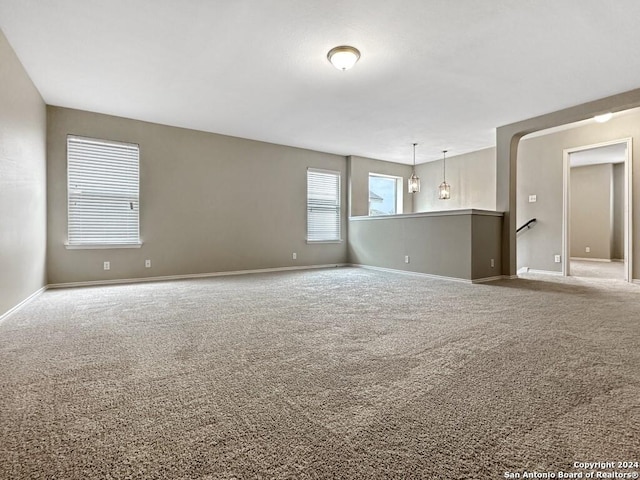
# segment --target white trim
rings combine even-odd
[[[550,271],[544,270],[532,269],[528,268],[526,273],[538,274],[547,275],[559,276],[563,276],[563,272],[559,271]]]
[[[310,172],[323,173],[328,174],[332,174],[340,176],[342,172],[338,170],[323,169],[312,167],[307,167],[307,171]]]
[[[131,249],[140,248],[144,244],[143,243],[129,244],[82,244],[74,245],[65,243],[65,248],[70,250],[81,249],[83,250],[88,249]]]
[[[306,243],[310,245],[317,244],[339,244],[343,243],[343,239],[335,240],[308,240],[307,238]]]
[[[505,279],[506,277],[507,276],[499,275],[497,276],[488,277],[477,279],[470,280],[473,285],[474,284],[484,283]],[[518,277],[513,277],[516,278]]]
[[[364,221],[369,220],[392,219],[417,218],[428,217],[453,216],[462,215],[473,215],[503,217],[505,212],[473,209],[463,209],[461,210],[438,211],[430,212],[422,212],[405,214],[370,216],[350,216],[348,220],[351,221]]]
[[[640,279],[634,279],[633,278],[632,283],[640,285]]]
[[[582,261],[593,262],[610,263],[615,261],[618,262],[624,261],[625,260],[613,259],[592,258],[575,257],[571,257],[570,261]]]
[[[409,275],[423,277],[448,281],[452,281],[462,283],[469,283],[473,282],[469,279],[462,279],[460,278],[443,276],[419,272],[381,267],[359,264],[349,264],[353,267],[379,271]]]
[[[358,264],[350,264],[351,267],[394,273],[428,278],[440,280],[471,284],[488,282],[503,279],[503,275],[471,280],[454,277],[450,277],[438,275],[419,272],[389,268]]]
[[[203,278],[227,276],[262,273],[302,270],[343,267],[349,266],[349,264],[339,263],[341,264],[330,264],[301,266],[281,267],[235,271],[213,272],[209,273],[191,274],[163,276],[125,279],[101,280],[81,282],[75,282],[50,284],[46,287],[53,289],[60,288],[67,288],[93,286],[113,285],[124,284],[152,282]]]
[[[627,147],[627,154],[624,163],[625,167],[624,176],[624,247],[625,281],[631,282],[633,271],[633,218],[632,213],[633,199],[632,192],[633,172],[632,136],[600,143],[570,148],[563,150],[563,204],[562,267],[562,274],[566,276],[570,275],[570,259],[569,254],[570,232],[569,218],[570,212],[570,154],[575,152],[624,143]]]
[[[16,305],[0,316],[0,323],[1,323],[19,310],[34,299],[41,294],[46,290],[47,290],[48,286],[43,286],[38,290]]]

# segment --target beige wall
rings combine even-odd
[[[46,138],[46,111],[44,102],[0,30],[0,271],[0,316],[46,285],[46,158],[45,152]]]
[[[613,244],[613,164],[600,164],[580,167],[571,167],[570,173],[570,257],[601,259],[611,259]],[[589,253],[585,250],[589,248]]]
[[[613,240],[612,259],[624,259],[624,164],[613,164]]]
[[[417,173],[421,180],[421,191],[415,196],[414,205],[414,212],[444,211],[442,210],[474,209],[495,210],[496,204],[496,148],[489,148],[462,155],[448,157],[446,163],[446,178],[451,187],[451,198],[447,200],[440,200],[438,188],[443,178],[443,164],[442,160],[420,164],[417,168]]]
[[[562,253],[563,189],[563,150],[631,137],[634,144],[640,146],[640,112],[617,117],[604,124],[591,123],[584,126],[547,135],[520,140],[517,158],[516,221],[517,227],[531,218],[537,218],[539,223],[533,228],[517,235],[517,268],[527,267],[539,270],[562,272],[561,264],[554,262],[554,255]],[[633,183],[633,253],[634,257],[633,276],[637,279],[640,275],[640,173],[640,153],[638,148],[633,148],[633,169],[635,173]],[[529,203],[527,197],[532,194],[537,194],[537,203]]]
[[[640,89],[635,89],[579,105],[498,127],[496,133],[496,209],[504,213],[502,241],[502,267],[504,275],[515,276],[518,267],[520,247],[516,248],[518,219],[517,213],[521,204],[519,197],[519,183],[522,176],[519,170],[519,142],[525,135],[551,128],[593,118],[594,115],[610,112],[621,112],[640,106]],[[634,221],[634,238],[638,238],[637,234],[640,230],[639,222]],[[638,191],[640,180],[636,174],[634,182],[634,191]],[[639,272],[640,260],[635,256],[634,271]]]
[[[347,261],[346,222],[347,173],[345,157],[219,135],[57,107],[48,107],[48,197],[49,231],[48,252],[49,284],[231,271],[282,267],[343,263]],[[66,134],[72,134],[140,144],[140,228],[143,245],[140,249],[68,250],[64,246],[67,237],[66,198]],[[343,242],[338,244],[306,244],[306,171],[308,167],[336,170],[342,173]],[[103,261],[111,261],[111,270],[103,271]],[[145,259],[152,260],[152,269],[143,268]],[[295,251],[298,260],[291,260]]]
[[[372,173],[402,177],[403,181],[403,213],[409,213],[413,212],[413,194],[407,193],[407,181],[412,172],[412,166],[391,162],[355,156],[348,156],[350,185],[350,216],[367,216],[369,211],[369,174]]]

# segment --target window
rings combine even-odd
[[[369,173],[369,216],[375,216],[382,215],[399,214],[403,213],[403,200],[402,196],[403,188],[403,179],[400,177]]]
[[[340,241],[341,229],[340,172],[318,170],[309,168],[307,172],[307,242],[325,242]]]
[[[69,135],[67,139],[68,213],[68,247],[73,248],[128,247],[140,245],[139,228],[139,145],[121,143]]]

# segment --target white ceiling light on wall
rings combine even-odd
[[[444,200],[450,199],[450,185],[446,181],[446,156],[447,150],[443,150],[443,181],[439,187],[439,199]]]
[[[608,121],[612,118],[613,114],[610,112],[594,116],[594,120],[599,123],[604,123]]]
[[[408,178],[408,193],[416,193],[420,192],[420,180],[415,171],[415,149],[418,143],[413,143],[413,170],[412,175]]]
[[[331,64],[335,66],[338,69],[344,71],[353,67],[360,57],[360,53],[359,50],[351,46],[338,46],[333,48],[328,52],[327,57]]]

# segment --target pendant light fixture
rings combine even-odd
[[[443,150],[443,181],[439,187],[439,199],[444,200],[450,199],[450,185],[446,181],[446,156],[447,150]]]
[[[416,193],[420,192],[420,180],[415,171],[415,150],[417,143],[413,143],[413,171],[411,176],[408,180],[408,193]]]

